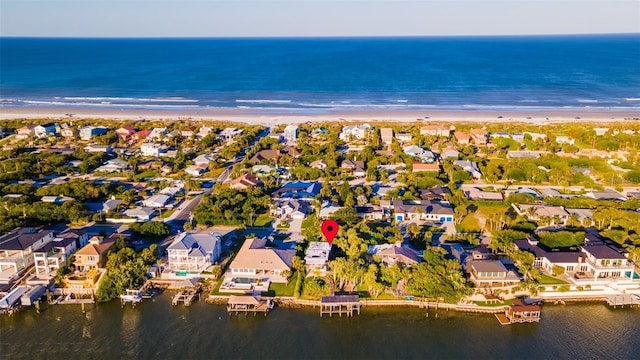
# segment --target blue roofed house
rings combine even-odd
[[[295,182],[290,182],[284,185],[279,189],[273,192],[272,196],[276,197],[289,198],[315,198],[319,193],[322,185],[318,182],[303,182],[297,181]]]

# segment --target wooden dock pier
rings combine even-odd
[[[234,314],[238,315],[243,312],[246,316],[249,313],[253,313],[254,317],[258,312],[262,312],[266,316],[269,311],[273,308],[273,301],[269,299],[266,300],[256,296],[247,296],[231,295],[227,303],[227,311],[231,314],[236,313]]]
[[[541,309],[539,305],[510,305],[504,313],[499,313],[495,314],[496,318],[497,318],[501,325],[507,325],[517,323],[524,323],[539,322],[541,314]]]
[[[333,314],[337,314],[341,317],[344,313],[347,316],[353,316],[355,313],[360,314],[360,308],[361,304],[358,295],[336,295],[332,296],[324,296],[321,298],[320,309],[320,314],[321,318],[324,314],[329,314],[331,318]]]
[[[619,306],[623,308],[627,305],[632,308],[635,305],[640,308],[640,295],[628,294],[624,294],[610,295],[606,297],[606,301],[609,306],[616,308]]]
[[[178,305],[181,301],[184,306],[189,306],[195,299],[199,298],[201,287],[197,286],[198,287],[184,289],[180,290],[172,299],[172,305]]]

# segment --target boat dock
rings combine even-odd
[[[172,299],[172,305],[177,306],[181,301],[185,306],[189,306],[195,299],[199,298],[201,288],[202,287],[198,286],[196,287],[183,289],[178,292]]]
[[[143,293],[141,290],[137,290],[127,289],[125,294],[121,295],[120,294],[121,303],[121,307],[123,307],[128,304],[131,304],[133,308],[134,307],[139,303],[141,302],[143,297]]]
[[[341,317],[343,313],[347,316],[353,316],[355,313],[360,314],[360,308],[361,304],[358,295],[336,295],[332,296],[324,296],[321,298],[320,309],[320,314],[321,318],[324,314],[329,314],[331,318],[333,314],[337,314]]]
[[[495,314],[496,318],[497,318],[501,325],[507,325],[517,323],[524,323],[539,322],[541,314],[541,309],[539,305],[510,305],[504,313],[499,313]]]
[[[247,296],[231,295],[227,303],[227,310],[230,314],[234,313],[238,315],[243,312],[246,316],[249,313],[253,313],[254,317],[258,312],[262,312],[266,316],[269,311],[273,308],[274,304],[270,299],[266,300],[256,296]]]
[[[640,295],[628,294],[623,294],[611,295],[606,297],[606,301],[609,306],[616,308],[619,306],[623,308],[626,304],[630,307],[636,306],[640,307]]]

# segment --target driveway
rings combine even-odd
[[[305,239],[301,233],[301,225],[303,220],[301,219],[292,219],[289,224],[290,224],[289,232],[291,233],[290,238],[291,236],[291,241],[301,242]]]

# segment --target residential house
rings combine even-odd
[[[105,127],[101,126],[85,126],[79,130],[79,135],[81,140],[85,140],[86,141],[91,140],[92,137],[106,134],[109,130]]]
[[[567,136],[556,136],[555,141],[559,144],[566,144],[573,145],[575,144],[575,140]]]
[[[106,200],[102,205],[102,212],[105,213],[113,212],[117,211],[117,210],[122,203],[122,200],[121,200],[113,198],[112,199]]]
[[[424,200],[415,201],[411,200],[393,200],[391,204],[393,208],[396,221],[421,221],[446,222],[453,222],[454,218],[454,214],[453,209],[449,203]]]
[[[53,195],[55,196],[43,196],[40,201],[48,203],[58,204],[58,205],[62,204],[67,201],[71,201],[75,199],[62,195],[58,196]]]
[[[262,177],[270,175],[278,172],[278,169],[276,167],[267,165],[254,165],[251,171],[258,177]]]
[[[356,177],[358,178],[361,177],[366,177],[365,164],[363,161],[354,160],[356,161],[348,160],[344,160],[341,164],[341,169],[345,169]]]
[[[203,126],[199,129],[199,130],[196,136],[197,136],[197,138],[201,139],[207,136],[213,132],[213,127]]]
[[[55,238],[50,242],[46,244],[42,247],[34,251],[34,265],[37,275],[53,276],[59,268],[65,265],[69,257],[77,251],[75,238],[70,237],[64,238]]]
[[[430,189],[420,191],[420,196],[422,200],[443,201],[447,200],[446,195],[450,195],[452,194],[449,188],[445,186],[437,185]]]
[[[68,124],[64,123],[61,125],[61,129],[60,133],[62,137],[67,138],[72,138],[76,136],[77,132],[76,128],[73,127]]]
[[[285,250],[266,247],[267,240],[259,238],[246,239],[229,268],[232,276],[255,279],[261,279],[264,281],[279,282],[283,283],[287,282],[287,278],[286,273],[290,273],[293,263],[293,258],[296,254],[296,250]]]
[[[289,125],[285,127],[283,134],[284,140],[288,143],[293,143],[297,142],[298,134],[298,126],[296,125]]]
[[[147,138],[151,133],[151,131],[147,129],[144,129],[133,134],[132,137],[134,139],[137,141],[142,140],[146,140]]]
[[[86,272],[92,269],[103,268],[106,262],[108,251],[115,250],[117,235],[113,235],[108,237],[100,236],[94,236],[89,239],[89,243],[75,253],[75,260],[74,264],[77,271]]]
[[[110,153],[112,150],[111,145],[92,144],[88,144],[84,149],[86,152],[91,153]]]
[[[322,159],[311,162],[309,165],[309,167],[318,169],[323,170],[328,166],[326,162]]]
[[[167,206],[168,205],[171,198],[170,196],[160,194],[156,194],[142,201],[143,206],[147,207],[156,208],[162,208]]]
[[[44,123],[46,124],[41,124],[36,126],[33,130],[35,136],[39,138],[44,138],[48,136],[49,134],[56,135],[57,133],[57,127],[55,123]]]
[[[213,154],[202,154],[193,159],[194,164],[197,165],[206,165],[208,166],[211,162],[215,160],[215,158]]]
[[[33,124],[16,129],[16,136],[14,136],[18,139],[25,139],[35,135],[35,128],[39,125]]]
[[[120,172],[126,170],[129,166],[129,164],[125,161],[115,158],[117,159],[112,159],[107,161],[102,165],[94,170],[97,172]]]
[[[486,145],[487,143],[488,137],[488,133],[486,130],[482,129],[472,129],[471,128],[470,133],[471,138],[475,145]]]
[[[0,283],[8,284],[15,280],[22,271],[34,264],[34,259],[33,252],[41,248],[53,240],[53,231],[33,228],[16,228],[8,233],[0,236]]]
[[[381,128],[380,131],[380,138],[383,143],[387,145],[391,145],[393,141],[393,135],[394,137],[393,129],[391,128]]]
[[[372,128],[369,124],[361,124],[363,125],[347,126],[343,127],[339,137],[342,141],[347,142],[353,139],[364,139]]]
[[[214,232],[210,233],[198,233],[184,232],[179,234],[167,248],[167,269],[174,272],[184,272],[197,274],[207,269],[214,264],[220,259],[221,251],[221,241],[222,235]]]
[[[196,177],[200,176],[208,171],[208,165],[200,164],[202,165],[194,165],[190,166],[185,169],[185,173],[186,173],[192,176]]]
[[[268,149],[260,151],[253,156],[248,162],[252,164],[257,164],[266,160],[272,160],[282,156],[287,155],[296,158],[300,156],[300,152],[292,146],[287,146],[281,150],[277,149]]]
[[[420,128],[420,134],[423,135],[433,136],[440,137],[449,137],[453,129],[440,126],[441,125],[431,125],[429,126],[424,126]]]
[[[467,262],[465,268],[469,275],[470,280],[479,288],[488,287],[499,287],[513,285],[520,282],[519,276],[513,271],[506,268],[503,263],[497,260],[472,260]]]
[[[277,206],[271,210],[271,214],[272,216],[288,218],[297,219],[304,219],[312,210],[308,203],[303,201],[299,200],[286,199],[279,202]]]
[[[536,159],[540,158],[541,154],[541,152],[537,151],[518,151],[511,150],[507,151],[507,158],[527,158]]]
[[[167,127],[162,127],[160,128],[153,128],[149,134],[146,138],[147,140],[152,142],[155,141],[163,141],[167,139],[168,137]]]
[[[609,128],[594,128],[593,130],[595,131],[597,137],[598,136],[604,136],[609,130]]]
[[[584,194],[584,196],[592,199],[599,200],[627,201],[625,200],[629,199],[625,196],[613,190],[609,189],[605,189],[604,191],[591,191]]]
[[[218,134],[219,138],[223,141],[229,141],[242,134],[243,130],[242,129],[232,128],[225,128]]]
[[[421,257],[419,253],[414,249],[396,244],[383,244],[385,245],[378,246],[370,245],[368,251],[369,254],[378,256],[383,264],[388,267],[393,265],[410,266],[419,263]]]
[[[142,156],[150,156],[155,157],[159,156],[161,152],[165,150],[161,145],[149,142],[145,143],[143,143],[140,147],[140,151]]]
[[[480,171],[476,162],[468,160],[456,160],[452,163],[457,166],[458,166],[471,175],[474,180],[478,180],[480,179],[482,175]]]
[[[307,273],[311,273],[317,276],[325,276],[327,268],[327,264],[329,257],[331,249],[331,245],[327,242],[311,241],[305,253],[305,264],[307,268]]]
[[[512,139],[522,144],[524,143],[524,134],[522,133],[512,133],[511,136]]]
[[[512,204],[512,206],[517,213],[521,216],[526,217],[531,220],[538,221],[542,219],[549,219],[552,223],[557,224],[557,223],[566,224],[570,214],[561,206],[554,206],[542,204]]]
[[[143,207],[137,207],[135,208],[126,210],[124,213],[127,216],[135,219],[140,222],[150,221],[154,216],[156,211],[155,208]]]
[[[261,185],[262,181],[250,173],[245,173],[232,181],[230,187],[236,190],[244,190],[257,187]]]
[[[319,193],[322,186],[321,182],[303,182],[297,181],[287,183],[277,190],[272,193],[272,196],[276,197],[289,198],[315,198]]]
[[[336,203],[325,201],[321,206],[319,213],[319,218],[322,219],[327,219],[334,215],[334,213],[340,210],[344,209],[344,207],[340,206]]]
[[[68,228],[56,235],[56,239],[74,239],[76,249],[79,249],[88,244],[89,238],[88,230],[85,228]]]
[[[362,218],[366,220],[381,220],[385,218],[385,211],[381,206],[368,204],[361,206],[356,206],[355,209],[358,217]]]
[[[510,134],[507,132],[495,132],[490,134],[490,138],[506,138],[504,139],[510,138]]]
[[[456,140],[456,142],[460,145],[467,145],[470,143],[471,137],[467,134],[459,131],[455,131],[454,136]]]
[[[443,149],[439,156],[443,159],[458,159],[459,157],[459,152],[455,149],[451,147],[445,147],[447,148]]]
[[[552,188],[541,189],[540,191],[544,198],[545,197],[552,197],[565,198],[567,199],[572,198],[577,196],[578,195],[570,194],[565,194],[561,193],[557,190]]]
[[[413,138],[411,134],[409,133],[397,133],[395,137],[397,138],[400,143],[406,143],[412,141]]]
[[[188,139],[192,138],[196,133],[197,127],[195,126],[189,126],[184,129],[183,128],[180,132],[181,137]]]
[[[167,187],[163,189],[159,192],[159,194],[168,196],[172,198],[174,198],[178,195],[184,193],[185,191],[184,187],[178,183],[179,186],[173,186]]]
[[[134,135],[136,131],[134,127],[130,125],[128,125],[118,129],[115,131],[116,135],[124,140],[127,140]]]
[[[413,173],[420,172],[434,172],[439,173],[440,171],[440,165],[437,163],[429,163],[425,164],[425,163],[414,162],[412,165],[412,171]]]
[[[629,260],[625,250],[615,245],[606,243],[598,239],[589,239],[581,246],[579,251],[550,251],[537,241],[530,238],[513,242],[517,249],[532,252],[535,256],[534,266],[549,273],[557,273],[559,269],[563,274],[567,275],[572,282],[579,284],[614,281],[619,283],[637,281],[634,277],[634,265]]]
[[[495,201],[503,201],[504,197],[502,193],[498,192],[490,191],[485,191],[479,188],[475,188],[465,189],[464,192],[466,197],[471,200]]]

